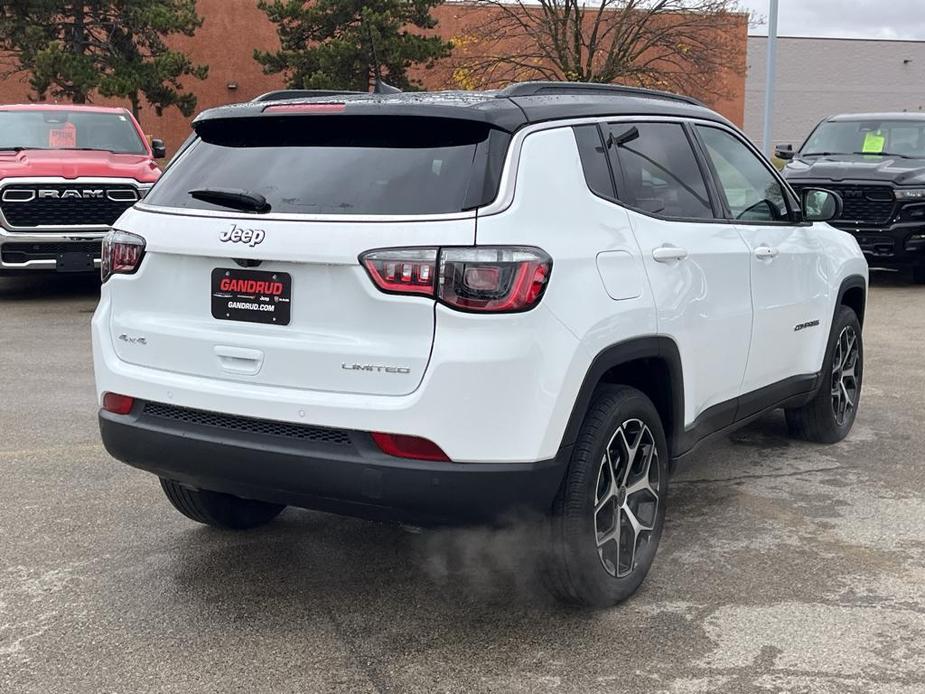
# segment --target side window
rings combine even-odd
[[[586,182],[590,190],[597,195],[609,200],[614,200],[615,196],[612,177],[603,141],[597,125],[574,126],[574,131]]]
[[[605,135],[614,166],[619,199],[627,205],[648,213],[666,217],[684,219],[713,219],[714,214],[702,172],[686,133],[679,123],[612,123]]]
[[[755,222],[791,222],[791,217],[782,185],[757,155],[737,138],[725,131],[710,126],[696,126],[700,135],[717,175],[719,184],[734,219]]]

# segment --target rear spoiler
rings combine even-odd
[[[395,117],[433,119],[437,128],[440,120],[466,121],[483,124],[511,134],[528,122],[523,110],[509,99],[469,99],[464,95],[439,101],[427,100],[427,94],[407,93],[372,95],[366,93],[338,92],[329,96],[321,96],[311,89],[312,97],[306,97],[300,94],[291,94],[286,98],[269,98],[264,101],[264,95],[252,101],[212,108],[202,112],[193,120],[192,126],[200,134],[222,121],[227,124],[262,118],[314,118]],[[285,90],[291,92],[300,90]]]

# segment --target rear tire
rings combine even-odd
[[[840,306],[834,321],[822,373],[823,383],[814,398],[804,406],[785,410],[786,420],[792,437],[813,442],[830,444],[840,441],[846,437],[854,423],[861,394],[863,371],[863,346],[861,328],[858,318],[852,309],[846,306]]]
[[[547,588],[561,601],[599,607],[611,606],[631,596],[643,581],[653,561],[663,527],[668,480],[668,449],[660,417],[651,400],[639,390],[625,386],[605,386],[597,392],[585,418],[549,522],[549,543],[545,553],[543,577]]]
[[[925,266],[915,266],[912,270],[912,276],[914,284],[925,284]]]
[[[183,515],[194,521],[217,528],[239,530],[254,528],[268,523],[281,513],[285,506],[247,499],[208,490],[194,490],[175,481],[161,478],[161,486],[170,503]]]

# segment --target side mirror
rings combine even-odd
[[[782,145],[777,145],[774,152],[775,156],[783,160],[792,160],[795,154],[792,144],[786,144]]]
[[[152,138],[151,144],[153,155],[155,159],[162,159],[166,157],[166,146],[163,140],[156,138]]]
[[[807,188],[802,191],[802,205],[804,220],[811,222],[823,222],[832,220],[841,216],[843,209],[843,200],[838,194],[825,189]]]

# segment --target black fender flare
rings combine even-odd
[[[861,313],[858,318],[863,327],[864,321],[864,316],[866,309],[868,286],[867,282],[863,276],[855,274],[847,277],[841,282],[837,296],[837,300],[833,309],[833,317],[843,303],[844,295],[851,289],[859,288],[863,290],[865,295],[864,302]]]
[[[587,371],[575,401],[561,442],[560,451],[569,450],[577,440],[581,427],[595,391],[604,375],[613,368],[642,359],[654,359],[663,362],[667,368],[670,381],[670,422],[664,422],[670,455],[674,456],[684,431],[684,392],[682,363],[679,350],[675,342],[667,336],[647,336],[632,339],[606,347],[596,355]]]

